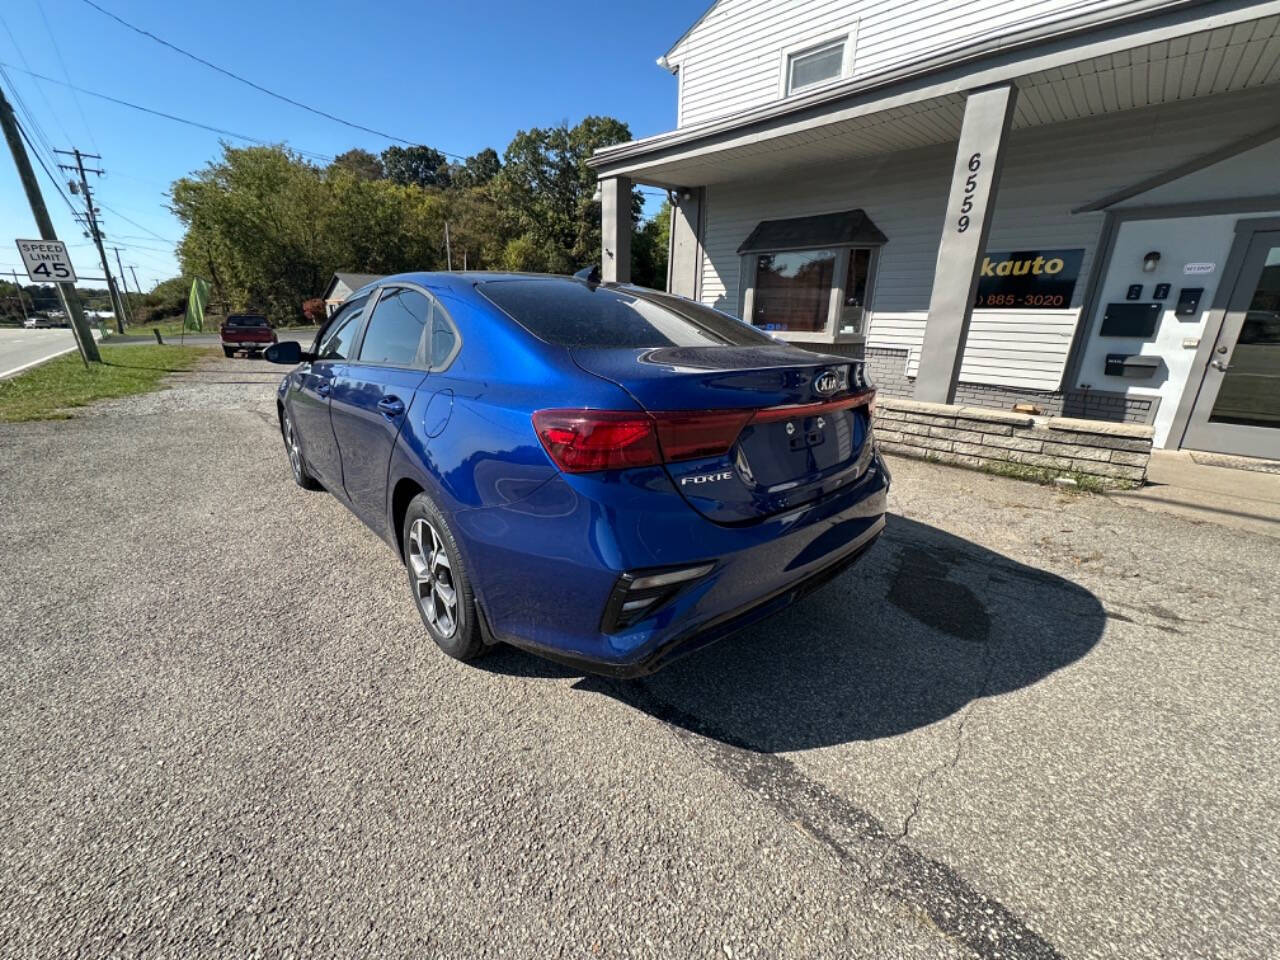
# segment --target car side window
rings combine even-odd
[[[450,364],[460,345],[460,337],[450,318],[440,305],[436,303],[432,318],[432,328],[429,352],[430,366],[432,370],[442,369]]]
[[[361,344],[359,358],[362,362],[408,366],[419,362],[421,343],[431,315],[431,301],[417,290],[402,287],[385,290],[374,307]]]
[[[317,360],[339,360],[347,358],[358,327],[358,322],[363,310],[367,297],[343,307],[335,317],[322,339],[317,350]]]

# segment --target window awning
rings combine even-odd
[[[842,212],[779,220],[761,221],[738,249],[739,254],[756,252],[858,245],[883,245],[888,239],[860,208]]]

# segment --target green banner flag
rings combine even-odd
[[[209,284],[198,276],[193,282],[188,301],[185,323],[185,328],[203,331],[205,309],[209,295]]]

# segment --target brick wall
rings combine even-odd
[[[907,351],[873,347],[866,347],[865,352],[866,368],[882,396],[910,397],[914,387],[913,381],[906,376]]]
[[[1005,473],[1024,474],[1035,479],[1069,478],[1083,485],[1114,488],[1138,487],[1144,480],[1151,451],[1153,430],[1150,426],[1056,417],[1038,417],[969,406],[927,403],[883,396],[878,401],[875,428],[877,440],[885,451],[967,467]]]
[[[1015,403],[1028,403],[1038,407],[1043,415],[1093,419],[1119,423],[1154,424],[1159,402],[1159,397],[1129,397],[1122,393],[1110,391],[1080,391],[1053,392],[962,382],[957,387],[955,404],[1010,411]],[[910,398],[914,391],[914,380],[906,376],[907,350],[867,346],[864,353],[867,367],[882,396]]]

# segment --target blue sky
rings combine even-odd
[[[439,3],[388,0],[363,6],[332,0],[287,3],[268,0],[95,0],[99,5],[138,26],[280,93],[374,129],[464,155],[491,145],[501,153],[515,130],[605,113],[626,121],[636,137],[674,127],[676,80],[654,62],[704,10],[707,0],[619,0],[606,4],[567,0],[548,5],[509,0]],[[0,16],[0,57],[12,82],[5,92],[28,106],[50,146],[98,153],[107,175],[93,182],[109,243],[120,246],[125,264],[134,264],[144,289],[178,271],[172,249],[182,230],[165,208],[165,190],[174,179],[203,166],[218,153],[218,135],[150,116],[28,76],[24,70],[223,129],[331,156],[356,145],[378,153],[392,142],[342,126],[256,92],[117,24],[80,0],[38,0],[28,5],[5,4]],[[20,266],[14,239],[38,235],[7,150],[0,152],[0,272]],[[36,167],[59,237],[69,242],[78,274],[99,276],[95,253],[63,201]]]

